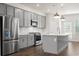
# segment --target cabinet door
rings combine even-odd
[[[45,28],[45,25],[46,21],[45,16],[42,16],[38,15],[38,28]]]
[[[28,18],[28,12],[26,11],[24,11],[24,26],[27,27],[28,27],[28,21],[29,23]]]
[[[28,26],[31,26],[32,14],[31,12],[28,12]]]
[[[31,46],[35,45],[34,44],[34,36],[32,35],[28,35],[28,47]]]
[[[26,35],[21,35],[19,39],[19,47],[20,49],[28,47],[27,45],[28,43],[27,42],[28,38],[27,40],[28,36]]]
[[[31,21],[30,15],[28,11],[24,11],[24,25],[25,27],[29,27],[30,25],[30,19]]]
[[[14,7],[7,5],[7,15],[14,16]]]
[[[34,19],[34,13],[31,13],[32,19],[33,21]]]
[[[23,46],[23,41],[25,41],[21,38],[19,38],[19,49],[21,49],[25,46]]]
[[[28,41],[27,38],[28,40],[27,35],[23,35],[25,36],[23,37],[24,39],[24,43],[23,41],[24,48],[28,47],[27,44],[28,44],[27,41]]]
[[[5,14],[6,16],[6,5],[1,3],[0,4],[0,15],[4,16]]]
[[[27,27],[31,26],[31,12],[25,11],[24,12],[24,26]]]
[[[24,26],[23,21],[24,23],[23,14],[23,10],[16,8],[15,9],[15,18],[16,16],[19,20],[19,26],[22,27]]]
[[[33,13],[32,14],[32,19],[33,21],[37,21],[37,14]]]
[[[42,16],[38,15],[38,28],[41,28],[42,24],[41,26],[41,17]]]
[[[41,16],[41,28],[45,28],[46,23],[46,19],[45,16]]]

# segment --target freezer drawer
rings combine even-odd
[[[14,40],[16,41],[11,41],[11,45],[10,50],[11,48],[10,53],[14,53],[14,52],[18,51],[18,41]]]
[[[8,42],[3,42],[3,44],[2,55],[5,55],[10,54],[11,47],[10,49],[11,45],[10,41],[6,41]]]
[[[13,42],[12,46],[13,44],[13,52],[15,52],[19,50],[18,45],[18,41],[13,41],[12,44]]]
[[[3,44],[3,55],[7,55],[15,52],[18,51],[18,41],[4,41]]]

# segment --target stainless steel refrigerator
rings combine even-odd
[[[17,51],[18,51],[18,34],[19,26],[19,22],[17,18],[10,16],[0,16],[0,55],[2,56],[11,54]]]

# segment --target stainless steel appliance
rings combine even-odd
[[[0,16],[0,55],[5,56],[3,55],[8,55],[17,51],[18,51],[18,35],[19,23],[18,19],[11,16]]]
[[[37,32],[30,32],[29,35],[31,35],[32,39],[34,38],[34,46],[42,44],[41,39],[41,33]]]

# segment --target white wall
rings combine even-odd
[[[46,29],[45,29],[43,34],[58,34],[59,33],[58,26],[59,28],[58,22],[59,24],[59,19],[55,19],[53,16],[53,14],[47,14],[46,17]]]

